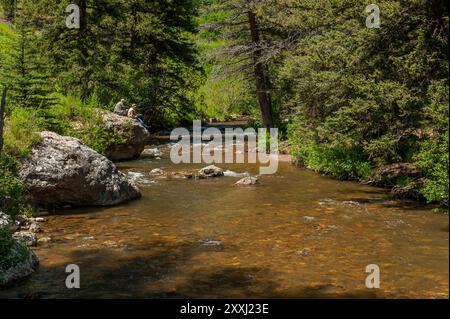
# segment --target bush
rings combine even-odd
[[[3,155],[0,159],[0,210],[14,218],[16,215],[21,214],[30,210],[26,204],[25,193],[22,181],[17,177],[18,167],[18,163],[13,159]]]
[[[41,141],[41,139],[38,133],[40,131],[39,118],[33,110],[20,108],[15,108],[12,112],[9,118],[7,117],[4,135],[5,147],[5,152],[11,156],[22,158],[29,155],[32,146]]]
[[[86,103],[82,102],[80,98],[71,95],[67,96],[59,95],[53,95],[60,101],[48,111],[54,120],[52,125],[49,129],[61,135],[70,136],[80,139],[85,144],[99,153],[105,155],[107,150],[114,145],[127,143],[128,138],[127,134],[119,134],[115,128],[107,128],[104,123],[101,114],[97,111],[101,108],[97,97],[94,93]],[[129,131],[131,135],[131,123]]]
[[[357,146],[350,143],[314,143],[314,133],[302,126],[301,118],[296,118],[293,122],[288,125],[287,133],[290,141],[293,146],[291,150],[292,155],[296,157],[300,157],[307,166],[322,173],[328,174],[341,179],[365,180],[369,178],[372,172],[372,167],[371,163],[365,156],[362,147]]]
[[[438,202],[447,206],[449,202],[449,145],[449,136],[448,131],[437,139],[431,139],[422,142],[421,149],[415,158],[419,167],[421,167],[427,180],[421,190],[422,193],[429,202]]]
[[[27,247],[23,244],[15,240],[12,236],[9,230],[5,229],[0,229],[0,282],[2,282],[2,272],[7,270],[21,262],[27,259],[29,255],[29,251]]]

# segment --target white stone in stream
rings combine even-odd
[[[152,175],[163,175],[164,173],[164,171],[162,169],[158,168],[154,169],[149,173]]]
[[[25,160],[21,168],[20,175],[31,201],[36,204],[47,205],[99,206],[109,206],[119,204],[142,196],[137,187],[122,174],[111,161],[83,144],[80,140],[70,137],[64,137],[52,132],[41,132],[42,142],[34,146],[30,157]]]
[[[40,244],[47,244],[51,242],[52,241],[51,237],[43,237],[39,238],[37,243]]]
[[[250,186],[254,185],[259,184],[259,181],[258,177],[251,176],[249,177],[245,177],[237,182],[236,183],[235,185],[242,186]]]
[[[204,168],[199,171],[199,175],[202,177],[219,177],[224,176],[224,173],[222,169],[213,165],[211,165],[209,166]]]
[[[230,177],[239,178],[249,177],[251,175],[247,172],[242,173],[238,173],[233,171],[227,170],[224,172],[224,176],[226,177]]]
[[[156,148],[152,149],[146,149],[142,152],[140,157],[143,158],[160,158],[162,156],[162,152],[160,151]]]

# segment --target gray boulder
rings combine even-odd
[[[138,121],[127,117],[118,115],[114,113],[103,110],[99,110],[100,113],[107,129],[114,129],[126,139],[126,142],[112,146],[107,150],[106,155],[111,161],[121,161],[135,159],[139,158],[145,147],[149,141],[150,137],[149,131],[142,126]]]
[[[115,165],[109,160],[83,144],[80,140],[70,137],[64,137],[51,132],[41,132],[42,142],[35,146],[30,157],[24,161],[19,175],[23,181],[27,191],[30,195],[30,200],[36,204],[51,205],[98,206],[108,206],[117,204],[141,197],[138,189],[123,173],[119,172]]]
[[[6,268],[0,267],[0,287],[8,285],[12,282],[28,276],[33,273],[36,269],[39,263],[37,256],[30,250],[18,241],[14,240],[13,244],[10,249],[6,253],[8,257],[8,260],[12,261],[10,266]]]

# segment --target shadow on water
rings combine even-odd
[[[43,266],[31,277],[15,284],[14,288],[0,292],[0,297],[32,299],[61,298],[129,298],[159,299],[164,298],[180,299],[213,298],[260,298],[277,299],[281,298],[294,299],[339,298],[379,298],[376,293],[368,290],[352,292],[332,284],[304,285],[282,290],[277,281],[277,273],[263,267],[239,267],[220,265],[213,267],[197,267],[190,272],[188,276],[182,277],[177,274],[177,268],[185,263],[206,249],[192,243],[172,246],[168,250],[165,242],[154,242],[154,247],[159,245],[165,248],[156,253],[148,255],[148,251],[144,251],[142,247],[135,247],[131,249],[133,257],[125,258],[122,249],[95,249],[88,252],[81,250],[73,252],[67,257],[71,260],[75,261],[80,268],[81,278],[81,289],[66,289],[65,284],[66,275],[64,263],[50,266]]]

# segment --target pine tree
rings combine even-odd
[[[29,108],[34,108],[43,111],[53,104],[53,99],[49,96],[51,92],[50,83],[47,65],[39,50],[38,43],[38,36],[29,23],[25,12],[19,7],[16,18],[15,26],[18,36],[12,54],[10,65],[6,66],[7,72],[9,76],[11,102],[18,106]]]

